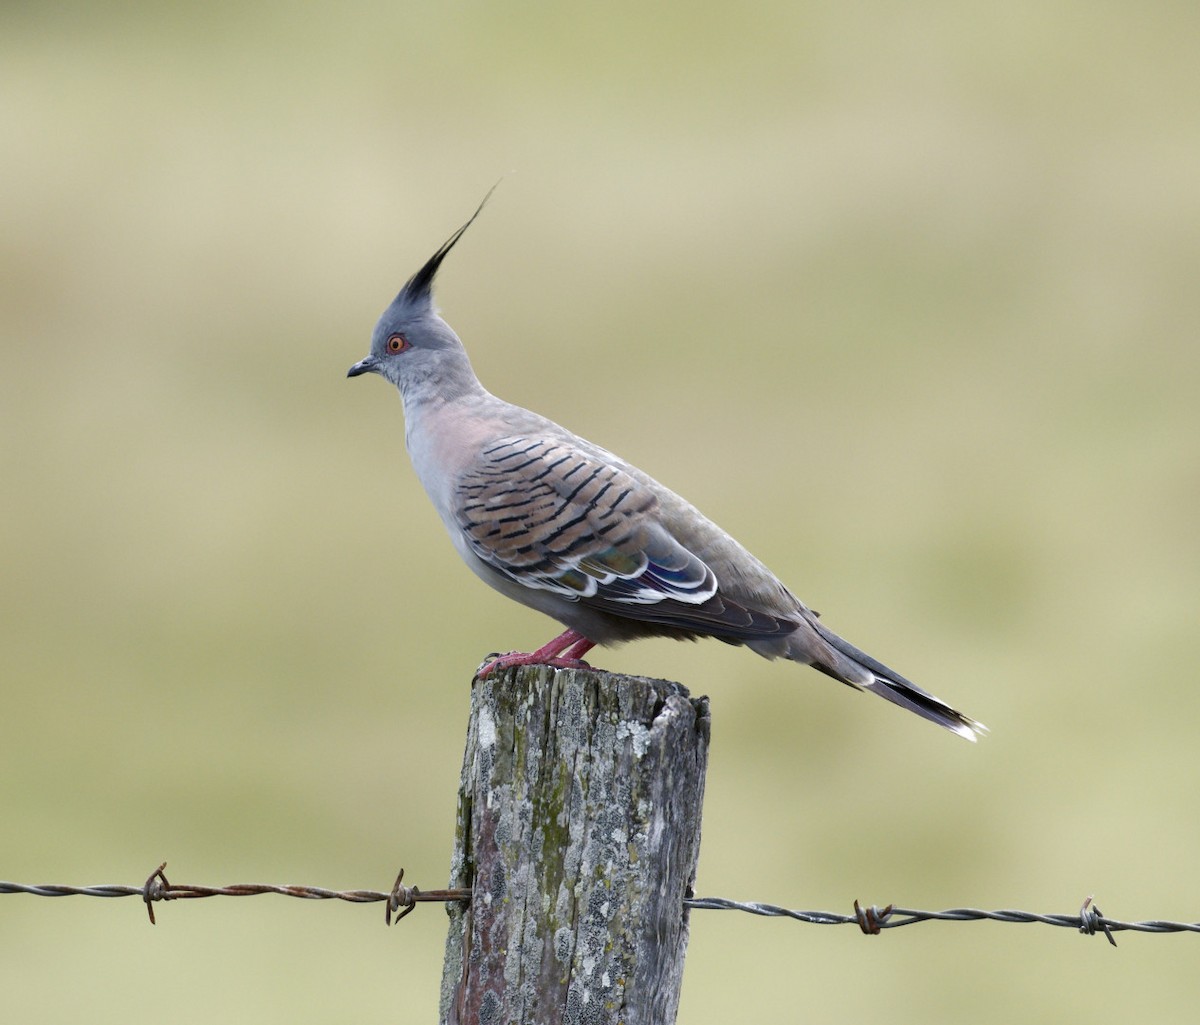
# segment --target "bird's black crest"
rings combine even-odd
[[[443,260],[464,233],[479,215],[499,183],[497,182],[486,194],[473,215],[458,229],[449,238],[406,283],[397,297],[397,301],[412,302],[429,299],[434,279]]]

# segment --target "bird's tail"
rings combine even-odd
[[[973,742],[987,731],[987,727],[953,708],[835,634],[814,618],[808,622],[824,644],[824,653],[818,655],[810,649],[806,652],[815,668],[849,685],[870,691]],[[833,655],[832,660],[821,657],[825,652]]]

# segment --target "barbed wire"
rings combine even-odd
[[[1035,923],[1074,928],[1081,933],[1093,935],[1098,931],[1102,932],[1113,947],[1117,945],[1112,932],[1127,930],[1156,933],[1177,932],[1200,932],[1200,923],[1191,923],[1156,921],[1124,922],[1104,917],[1090,895],[1084,901],[1078,915],[1043,914],[1007,909],[989,911],[971,908],[957,908],[940,911],[929,911],[903,908],[890,904],[881,909],[875,905],[864,907],[855,899],[853,916],[821,911],[801,911],[755,902],[739,902],[721,898],[691,898],[684,903],[695,909],[736,910],[767,917],[783,917],[812,924],[827,925],[856,924],[867,935],[878,935],[883,930],[932,921],[995,921],[1009,923]]]
[[[411,912],[418,902],[468,902],[472,893],[467,889],[441,889],[424,891],[415,886],[405,887],[402,882],[405,871],[402,867],[390,892],[357,889],[341,891],[304,885],[237,884],[221,887],[170,883],[165,875],[166,861],[152,873],[141,887],[108,884],[82,887],[56,884],[23,884],[0,881],[0,894],[22,893],[45,897],[82,896],[113,898],[139,895],[145,904],[151,925],[156,924],[153,903],[163,901],[224,896],[251,896],[270,893],[310,900],[338,900],[355,903],[368,903],[386,901],[385,921],[389,926]]]
[[[817,925],[857,925],[865,935],[878,935],[884,930],[933,921],[991,921],[1022,924],[1034,923],[1071,928],[1089,936],[1101,932],[1116,947],[1115,932],[1130,931],[1158,934],[1185,932],[1200,933],[1200,923],[1155,920],[1126,922],[1105,917],[1089,895],[1076,915],[1034,913],[1012,909],[988,910],[961,908],[933,911],[904,908],[889,904],[882,908],[872,905],[864,907],[855,899],[853,914],[792,909],[759,902],[742,902],[720,897],[687,896],[682,903],[691,910],[732,910],[765,917],[777,917]],[[25,884],[0,881],[0,895],[20,893],[45,897],[84,896],[108,898],[134,896],[143,899],[151,924],[156,924],[153,904],[164,901],[222,896],[244,897],[270,893],[307,900],[338,900],[355,903],[385,902],[385,921],[389,926],[411,912],[419,902],[468,903],[472,892],[464,888],[426,890],[403,885],[404,869],[399,872],[391,891],[337,890],[303,885],[237,884],[221,887],[170,883],[166,876],[164,861],[140,887],[108,884],[82,887],[56,884]]]

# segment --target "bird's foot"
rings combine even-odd
[[[483,679],[496,671],[524,665],[546,665],[557,669],[570,668],[590,668],[589,664],[580,657],[594,646],[594,642],[575,630],[569,629],[534,652],[524,652],[512,651],[504,654],[492,653],[482,662],[475,674],[477,679]]]
[[[498,654],[484,661],[475,674],[477,679],[484,679],[496,671],[500,671],[517,666],[532,665],[544,665],[559,669],[571,668],[575,669],[590,668],[590,664],[581,659],[557,657],[539,657],[536,652],[526,653],[513,651],[505,654]]]

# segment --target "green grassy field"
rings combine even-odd
[[[652,641],[594,655],[604,668],[674,678],[712,698],[714,723],[698,893],[849,912],[852,902],[1074,913],[1089,893],[1111,917],[1200,919],[1196,645],[1200,624],[1200,83],[1197,10],[1183,4],[765,6],[299,5],[289,8],[133,4],[6,7],[0,37],[0,740],[0,879],[139,884],[163,858],[177,883],[286,882],[387,889],[399,865],[425,889],[445,884],[471,672],[486,652],[544,642],[555,625],[490,593],[460,565],[405,458],[399,400],[379,380],[344,381],[386,302],[503,175],[490,205],[444,266],[437,295],[487,386],[619,452],[695,502],[760,556],[837,631],[992,728],[977,747],[806,670],[722,646]],[[13,1023],[435,1021],[445,917],[427,906],[385,932],[382,909],[261,898],[167,904],[152,930],[138,902],[0,897],[0,1016]],[[1119,946],[1042,926],[930,924],[883,935],[696,912],[680,1021],[1099,1022],[1192,1020],[1199,937],[1122,935]]]

